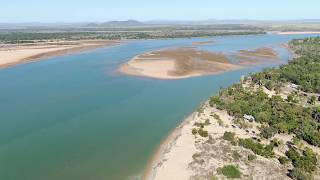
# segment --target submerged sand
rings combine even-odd
[[[89,40],[84,41],[60,41],[55,43],[49,42],[41,43],[19,44],[5,44],[0,46],[0,67],[5,67],[12,66],[18,64],[47,58],[67,54],[80,52],[97,48],[102,47],[112,46],[120,44],[120,41],[107,41]]]
[[[198,50],[194,48],[177,48],[173,49],[168,49],[150,52],[137,56],[132,59],[127,63],[120,66],[119,71],[126,74],[130,75],[139,76],[143,76],[161,79],[177,79],[198,76],[219,73],[230,70],[235,70],[241,68],[240,66],[231,63],[227,57],[223,54],[204,51]]]

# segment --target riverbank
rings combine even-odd
[[[12,66],[23,63],[31,62],[48,58],[53,57],[69,54],[77,53],[103,47],[108,47],[118,45],[123,42],[119,41],[115,41],[85,40],[79,41],[70,41],[48,42],[31,43],[19,44],[5,44],[0,46],[0,67],[3,68]]]
[[[270,69],[259,73],[253,74],[228,88],[220,91],[219,95],[212,97],[197,110],[192,116],[188,118],[163,142],[146,170],[144,179],[149,180],[182,179],[223,179],[227,177],[246,179],[263,179],[267,177],[271,179],[299,179],[296,177],[307,177],[305,179],[318,179],[320,166],[317,162],[320,151],[318,140],[320,136],[317,129],[320,117],[311,114],[319,114],[320,96],[316,82],[307,88],[302,79],[301,85],[292,84],[292,78],[299,78],[306,73],[311,78],[320,66],[317,58],[304,58],[305,54],[313,53],[316,57],[319,39],[298,40],[291,42],[292,48],[300,46],[299,57],[290,61],[280,69]],[[298,69],[297,77],[287,76],[292,69]],[[238,173],[229,173],[228,169]],[[312,62],[311,66],[304,61]],[[291,61],[299,61],[302,63],[295,63]],[[247,54],[252,52],[242,51]],[[303,117],[303,121],[298,120]],[[281,81],[277,78],[282,77]]]
[[[320,31],[286,31],[288,32],[284,31],[282,32],[277,32],[278,35],[297,35],[312,34],[319,34],[320,36]]]

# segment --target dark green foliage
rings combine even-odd
[[[222,174],[228,178],[239,178],[241,177],[241,173],[239,169],[236,166],[232,165],[226,165],[228,166],[224,166],[220,169],[217,171],[221,171]]]
[[[234,132],[230,132],[226,131],[225,133],[224,131],[223,139],[231,142],[235,142],[235,133]]]
[[[278,159],[281,164],[285,164],[289,162],[290,160],[287,158],[282,156],[278,158]]]
[[[299,138],[304,140],[313,145],[318,146],[320,145],[320,134],[318,130],[319,126],[318,122],[314,120],[314,116],[315,108],[309,108],[301,106],[297,104],[290,103],[284,100],[279,96],[272,96],[270,99],[263,91],[259,90],[254,93],[248,91],[242,88],[242,86],[236,84],[221,92],[220,95],[210,99],[215,102],[220,102],[217,104],[222,104],[223,108],[227,110],[229,114],[234,116],[238,119],[242,119],[245,114],[254,116],[255,121],[268,124],[269,126],[261,129],[261,136],[265,138],[270,138],[276,133],[295,133]]]
[[[265,145],[255,142],[251,139],[239,139],[239,145],[245,148],[252,150],[254,153],[268,158],[269,157],[273,157],[274,155],[273,149],[273,145],[272,144],[268,145]]]
[[[289,82],[300,85],[302,90],[308,92],[320,93],[320,38],[311,38],[303,40],[296,40],[291,42],[290,45],[300,57],[290,61],[287,65],[283,65],[278,69],[273,68],[266,70],[263,72],[252,75],[252,78],[255,83],[263,84],[269,89],[271,89],[277,84],[285,82]]]
[[[261,130],[261,131],[260,135],[265,138],[268,139],[272,137],[277,133],[277,129],[273,127],[263,127]]]
[[[251,154],[249,154],[247,158],[248,158],[249,161],[252,161],[256,159],[256,156]]]
[[[314,171],[316,168],[317,163],[317,159],[316,155],[311,149],[307,148],[307,149],[303,151],[302,155],[297,151],[291,148],[286,152],[286,156],[291,160],[294,167],[310,173]]]
[[[198,134],[202,137],[208,137],[208,131],[204,130],[201,128],[198,130]]]
[[[313,179],[312,174],[309,173],[304,171],[305,170],[297,169],[299,168],[295,168],[289,172],[288,176],[292,178],[292,179],[299,180],[311,180]]]
[[[196,130],[198,129],[194,128],[192,130],[192,134],[195,135],[196,135],[198,131]]]

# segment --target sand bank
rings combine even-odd
[[[237,61],[238,59],[238,64],[245,66],[248,66],[262,64],[271,63],[276,61],[279,60],[279,56],[277,52],[274,49],[270,48],[257,48],[259,49],[249,50],[240,50],[236,55]]]
[[[176,48],[174,49],[167,49],[144,53],[133,58],[128,62],[119,67],[120,72],[128,75],[150,77],[160,79],[176,79],[215,74],[235,70],[246,67],[260,64],[275,63],[279,58],[277,52],[271,48],[262,48],[251,50],[241,50],[234,55],[238,62],[231,62],[227,56],[223,54],[205,51],[194,48]]]
[[[213,43],[213,41],[201,41],[197,42],[192,42],[192,45],[204,45]]]
[[[231,70],[235,70],[241,68],[240,66],[231,63],[228,58],[224,55],[219,53],[215,53],[204,51],[198,50],[194,48],[176,48],[174,49],[168,49],[150,52],[137,56],[132,59],[127,63],[120,66],[119,71],[126,74],[130,75],[139,76],[144,76],[153,78],[164,79],[177,79],[212,74],[219,73]]]
[[[101,41],[93,40],[91,41],[87,40],[85,41],[68,41],[66,42],[60,41],[57,43],[43,43],[21,44],[5,44],[0,46],[0,67],[6,67],[11,66],[22,63],[34,61],[51,57],[68,54],[80,52],[97,48],[102,47],[112,46],[120,44],[120,41]]]
[[[295,35],[310,34],[320,34],[320,31],[290,31],[286,32],[277,32],[277,34],[282,35]]]

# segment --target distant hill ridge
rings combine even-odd
[[[103,23],[90,23],[86,25],[89,27],[120,27],[137,26],[141,26],[145,25],[144,23],[136,20],[128,20],[124,21],[111,21]]]

